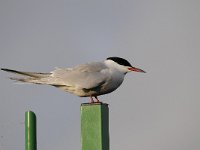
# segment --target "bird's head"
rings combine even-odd
[[[106,63],[109,67],[114,68],[125,74],[132,71],[146,73],[144,70],[134,67],[126,60],[122,58],[118,57],[108,57],[105,62],[106,62]]]

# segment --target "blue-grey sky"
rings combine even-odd
[[[145,150],[195,150],[200,149],[200,96],[199,92],[200,86],[200,50],[200,1],[194,0],[125,0],[121,1],[107,0],[98,1],[90,0],[28,0],[0,0],[0,67],[29,71],[40,71],[47,72],[52,70],[56,67],[71,67],[81,63],[93,61],[100,61],[110,56],[117,56],[124,57],[137,67],[146,70],[147,74],[131,73],[127,75],[122,86],[113,93],[99,97],[104,102],[109,103],[110,113],[110,147],[114,150],[130,149]],[[80,98],[49,86],[29,85],[16,84],[7,78],[10,74],[0,71],[0,89],[1,93],[0,104],[0,150],[19,149],[24,149],[24,112],[32,109],[38,116],[38,149],[47,150],[63,149],[80,150],[80,104],[88,101],[88,98]]]

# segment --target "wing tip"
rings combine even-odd
[[[18,71],[11,69],[5,68],[1,68],[2,71],[10,72],[14,73],[18,73]]]
[[[2,71],[8,71],[10,69],[5,68],[1,68]]]

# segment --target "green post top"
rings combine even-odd
[[[26,111],[25,114],[25,150],[37,150],[37,141],[36,137],[37,139],[36,134],[36,116],[34,112],[30,111]]]
[[[81,138],[82,150],[109,150],[109,111],[108,104],[100,103],[83,103],[85,104],[81,104]]]

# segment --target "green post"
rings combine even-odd
[[[82,150],[109,150],[109,111],[108,104],[99,103],[95,103],[87,104],[87,103],[81,105],[81,136]]]
[[[27,111],[26,113],[25,111],[25,150],[37,150],[36,131],[36,117],[35,113],[31,111]]]

